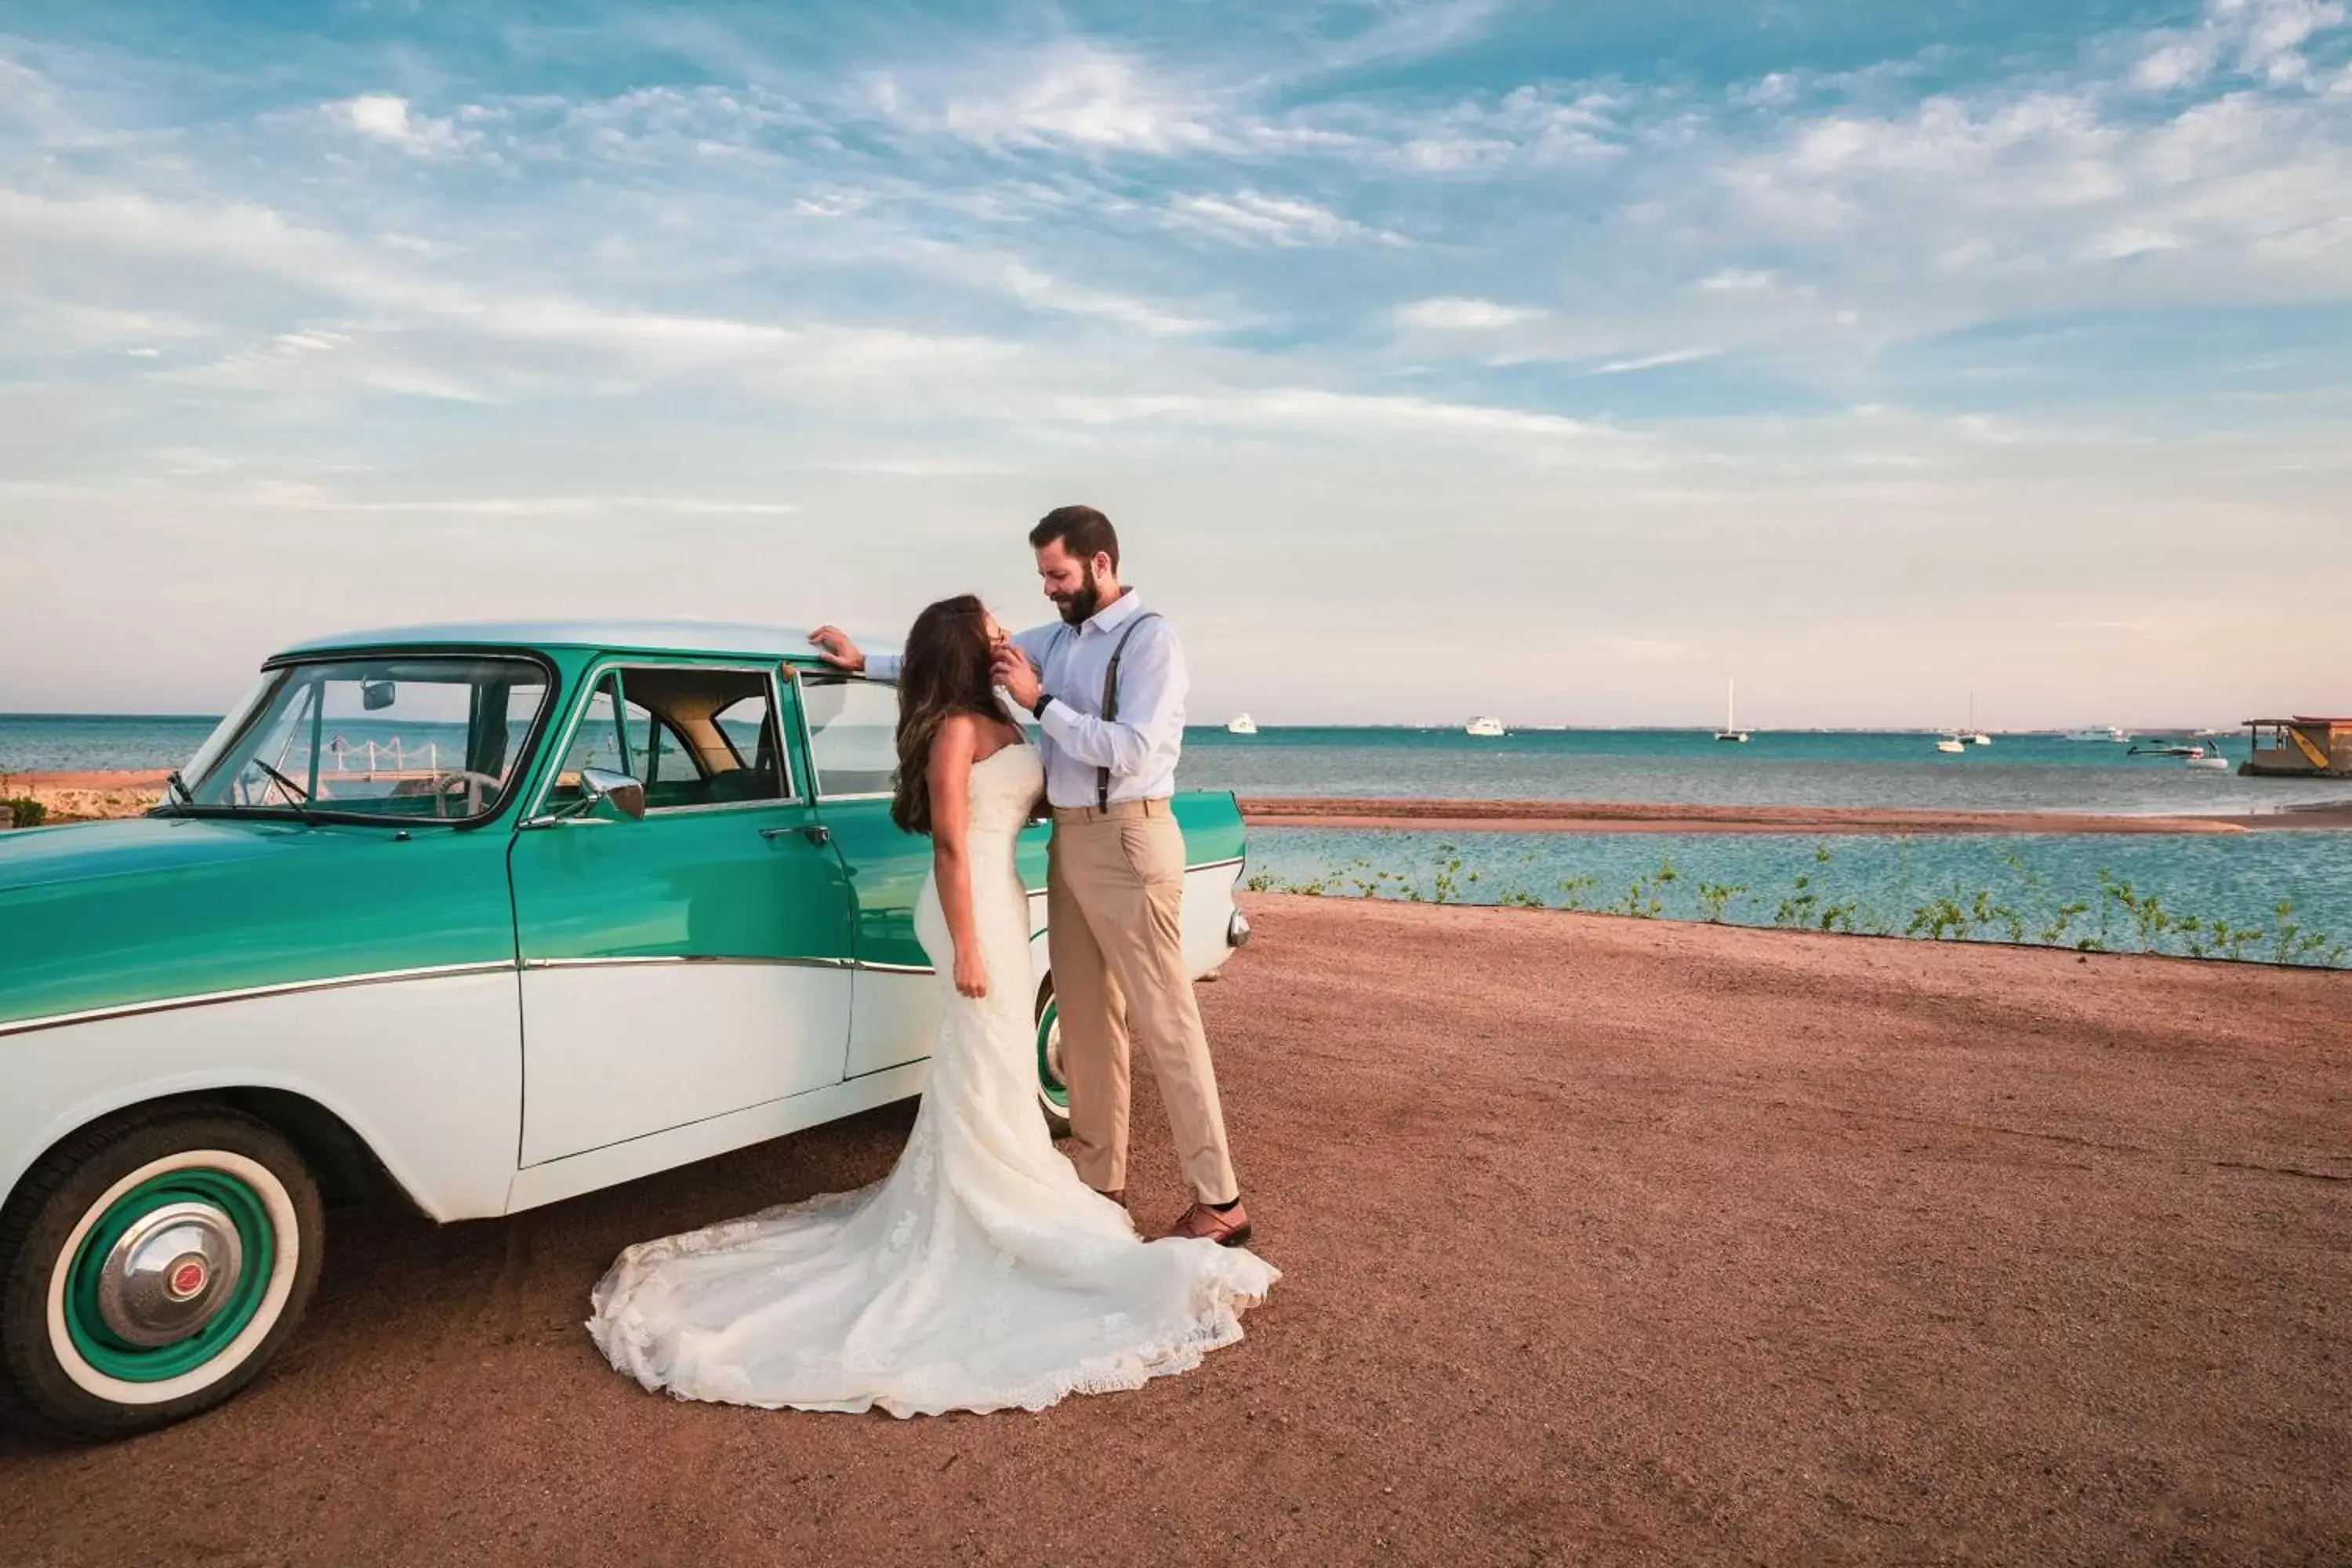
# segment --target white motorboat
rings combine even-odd
[[[2189,768],[2211,771],[2230,771],[2234,765],[2229,758],[2217,749],[2205,754],[2187,758],[2185,765]]]
[[[1506,727],[1499,719],[1489,716],[1474,717],[1465,726],[1465,732],[1471,737],[1483,738],[1502,738],[1507,734]]]
[[[1229,733],[1239,736],[1251,736],[1258,733],[1258,728],[1252,717],[1246,713],[1242,713],[1234,718],[1226,727]]]
[[[1724,730],[1716,735],[1716,740],[1722,742],[1747,743],[1750,739],[1749,733],[1738,728],[1736,722],[1736,681],[1727,681],[1727,721]]]
[[[1951,754],[1964,753],[1968,748],[1968,742],[1957,734],[1942,736],[1935,742],[1935,748],[1938,752]]]
[[[2070,732],[2063,737],[2070,742],[2128,743],[2130,738],[2121,728],[2110,726],[2102,728],[2087,728]]]

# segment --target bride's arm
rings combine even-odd
[[[985,996],[988,982],[975,931],[967,844],[969,819],[969,784],[978,737],[978,722],[970,715],[959,713],[947,717],[933,742],[927,772],[930,795],[936,887],[954,950],[953,979],[959,992],[969,997]]]

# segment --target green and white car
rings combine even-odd
[[[145,818],[0,834],[0,1410],[51,1433],[100,1438],[156,1427],[219,1403],[254,1377],[294,1330],[321,1267],[321,1203],[394,1191],[440,1222],[510,1214],[849,1115],[920,1092],[939,1011],[936,982],[912,927],[930,847],[888,821],[896,690],[823,667],[795,631],[691,624],[434,626],[326,638],[279,654]],[[1233,902],[1245,837],[1229,795],[1187,795],[1175,803],[1188,848],[1185,944],[1195,974],[1210,974],[1247,934]],[[1047,1115],[1063,1108],[1042,890],[1032,897],[1040,1096]],[[1043,889],[1044,827],[1023,845],[1024,877]]]

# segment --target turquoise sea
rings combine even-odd
[[[1253,871],[1275,884],[1478,902],[1527,901],[1600,907],[1655,904],[1659,916],[1905,931],[1922,917],[1947,936],[2037,940],[2190,952],[2219,921],[2242,956],[2276,956],[2284,900],[2291,957],[2318,963],[2352,939],[2352,832],[2315,831],[2235,836],[1939,837],[1463,834],[1264,828],[1253,834]],[[1763,732],[1741,746],[1688,731],[1538,731],[1479,741],[1448,729],[1269,729],[1252,738],[1203,728],[1188,735],[1182,784],[1252,795],[1646,801],[1656,803],[2164,814],[2250,814],[2352,802],[2352,782],[2250,780],[2109,743],[2005,733],[1957,757],[1936,752],[1931,733]],[[207,716],[0,715],[0,771],[163,768],[185,762],[215,724]],[[346,742],[416,745],[429,736],[352,731]],[[2243,734],[2200,738],[2235,762],[2245,754]]]

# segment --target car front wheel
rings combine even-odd
[[[322,1208],[315,1184],[297,1152],[268,1124],[225,1107],[152,1107],[102,1121],[68,1139],[28,1173],[0,1215],[0,1411],[57,1436],[89,1441],[125,1436],[171,1424],[223,1402],[253,1380],[295,1330],[318,1278],[323,1237]]]

